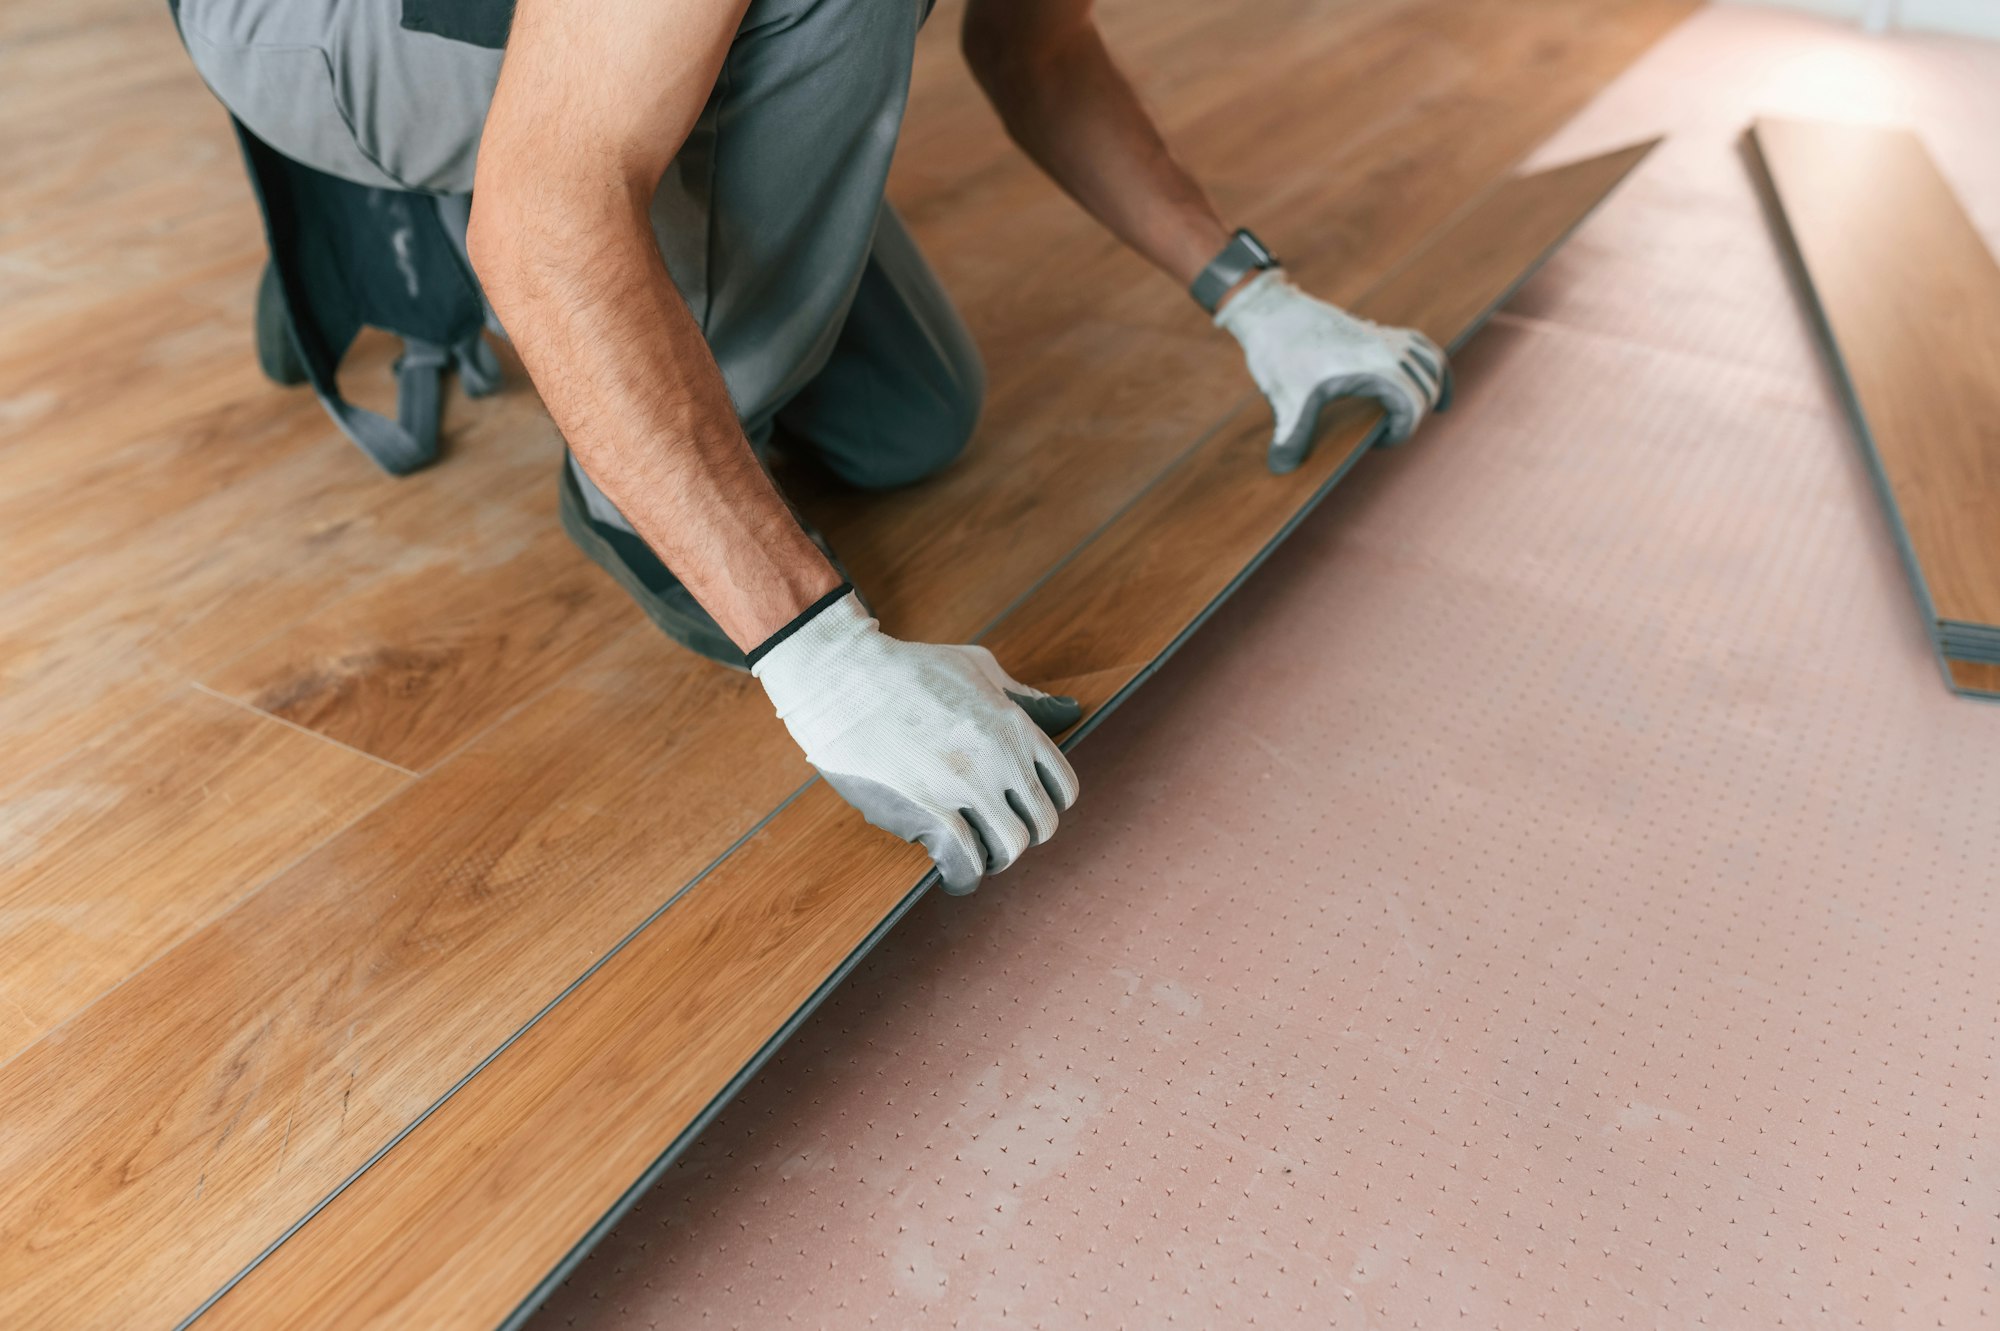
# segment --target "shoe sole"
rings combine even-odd
[[[700,656],[745,674],[749,669],[743,652],[710,619],[693,617],[664,601],[637,575],[608,539],[601,535],[588,514],[585,502],[565,459],[560,474],[560,518],[564,531],[583,553],[607,573],[638,604],[649,620],[673,641]]]

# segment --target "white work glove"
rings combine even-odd
[[[1028,847],[1048,840],[1080,789],[1074,771],[1050,737],[1076,723],[1081,711],[1074,699],[1053,697],[1013,681],[983,647],[911,643],[887,636],[851,591],[760,650],[751,668],[808,760],[870,823],[929,850],[948,893],[970,893],[985,873],[1006,870]]]
[[[1303,293],[1279,268],[1260,273],[1225,303],[1213,321],[1241,343],[1252,375],[1271,407],[1276,421],[1267,461],[1274,474],[1295,470],[1310,452],[1319,414],[1328,401],[1357,395],[1376,400],[1387,414],[1387,445],[1407,440],[1429,410],[1448,406],[1452,377],[1443,352],[1420,331],[1376,325]]]

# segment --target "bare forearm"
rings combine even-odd
[[[714,359],[659,256],[647,213],[650,198],[709,94],[747,0],[598,0],[590,6],[566,6],[559,0],[517,0],[508,50],[482,137],[469,244],[482,284],[581,465],[738,646],[751,649],[840,581],[826,559],[805,535],[749,449]]]
[[[967,12],[963,43],[971,68],[1012,137],[1051,178],[1118,237],[1181,284],[1189,284],[1227,241],[1230,234],[1201,188],[1171,154],[1142,104],[1109,55],[1085,6],[1072,0],[975,0]]]
[[[801,529],[750,450],[712,356],[661,260],[640,202],[587,190],[564,199],[538,198],[534,218],[506,209],[480,217],[478,259],[487,290],[555,421],[586,470],[739,647],[752,648],[840,580]]]

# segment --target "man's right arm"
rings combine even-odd
[[[484,287],[554,419],[587,473],[740,647],[753,649],[841,580],[797,523],[749,447],[714,359],[663,263],[648,218],[651,197],[709,96],[748,0],[601,0],[587,5],[521,0],[480,148],[468,249]]]
[[[1078,792],[1075,773],[1049,737],[1075,724],[1079,707],[1013,681],[983,648],[903,642],[886,635],[852,592],[835,597],[841,578],[801,529],[749,448],[713,356],[666,270],[649,223],[651,197],[709,97],[748,0],[520,0],[481,145],[469,242],[475,269],[554,419],[587,472],[739,647],[808,760],[872,823],[926,846],[948,890],[966,892],[1051,835]]]

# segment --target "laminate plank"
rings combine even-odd
[[[334,1190],[809,776],[753,685],[699,666],[639,626],[558,671],[528,669],[518,706],[429,773],[270,884],[182,941],[72,1023],[1,1070],[0,1315],[141,1326],[180,1317]],[[465,464],[387,483],[329,432],[216,494],[158,512],[113,561],[73,558],[0,599],[11,688],[0,700],[0,735],[41,762],[196,676],[222,678],[236,657],[297,631],[303,661],[386,651],[439,629],[399,579],[446,600],[479,578],[480,561],[533,540],[555,472],[556,443],[526,392],[466,408]],[[962,469],[914,493],[862,504],[834,496],[841,547],[904,634],[948,639],[975,634],[1100,520],[1113,514],[1249,388],[1230,346],[1042,184],[1033,187],[1064,238],[1043,290],[1094,284],[1105,309],[1074,319],[1005,297],[1052,231],[1020,224],[976,184],[931,199],[920,232],[951,283],[974,276],[966,306],[997,370],[992,419]],[[1447,6],[1309,6],[1289,13],[1397,19],[1413,31],[1356,46],[1366,57],[1433,51],[1420,32],[1449,10],[1511,54],[1544,49],[1548,58],[1484,66],[1456,36],[1439,65],[1361,64],[1342,45],[1312,45],[1325,103],[1282,127],[1294,149],[1272,169],[1311,183],[1285,193],[1329,293],[1390,263],[1431,212],[1442,216],[1516,157],[1689,6],[1679,0],[1628,0],[1574,40],[1574,9],[1556,4]],[[1158,26],[1204,37],[1158,46],[1163,65],[1186,72],[1216,65],[1207,21]],[[390,689],[343,685],[370,733],[392,734]],[[977,106],[961,70],[932,85],[940,108]],[[1456,91],[1411,110],[1410,69]],[[1352,109],[1369,130],[1321,158],[1346,130],[1325,107]],[[497,641],[470,617],[444,635],[453,643]],[[1414,208],[1407,216],[1368,191],[1408,185]],[[989,497],[1017,463],[1031,482]],[[1148,6],[1111,7],[1142,32]],[[1012,256],[993,245],[994,218],[1004,216]],[[190,397],[185,428],[214,430]],[[1222,107],[1232,93],[1192,75]],[[268,678],[307,678],[288,664]]]
[[[226,395],[204,401],[189,427],[164,426],[118,446],[100,436],[77,450],[61,446],[73,437],[67,428],[44,426],[38,447],[0,448],[0,530],[5,530],[6,563],[0,574],[0,597],[32,584],[81,559],[116,559],[156,522],[175,517],[218,492],[249,483],[258,474],[306,449],[326,447],[313,414],[320,410],[312,399],[269,392],[238,344],[228,365],[218,363],[206,381]]]
[[[218,281],[240,289],[254,284],[260,263],[251,254],[238,254],[208,266],[185,268],[170,277],[128,285],[121,301],[94,302],[72,297],[59,312],[35,320],[10,311],[10,323],[0,335],[0,392],[9,407],[0,421],[0,461],[46,468],[89,462],[137,439],[179,426],[254,389],[260,396],[277,392],[258,376],[246,330],[249,312],[246,304],[241,320],[226,318],[202,298]],[[38,261],[10,251],[7,258],[23,267]],[[49,448],[52,434],[68,441],[66,449]]]
[[[28,780],[0,789],[0,1018],[0,1066],[274,873],[407,782],[408,774],[217,698],[186,689],[119,732]]]
[[[922,856],[875,833],[817,781],[539,1021],[224,1296],[197,1323],[203,1327],[291,1325],[486,1327],[504,1320],[651,1169],[656,1168],[829,983],[929,882]],[[1094,719],[1180,640],[1367,449],[1380,412],[1352,403],[1298,474],[1240,482],[1261,468],[1266,427],[1246,410],[1194,449],[1109,528],[1009,614],[989,640],[1007,660],[1026,659],[1079,695]],[[1502,184],[1436,236],[1361,304],[1369,317],[1423,326],[1442,342],[1459,342],[1638,163],[1648,144]]]
[[[1945,663],[1950,680],[1957,690],[1972,696],[2000,698],[2000,665],[1974,662],[1946,657]]]
[[[0,185],[6,223],[0,230],[0,303],[8,312],[0,331],[0,442],[31,420],[58,425],[82,410],[111,427],[166,424],[157,413],[166,395],[203,391],[204,375],[172,373],[187,357],[146,356],[147,343],[183,340],[160,297],[216,265],[249,265],[249,284],[262,258],[259,225],[225,116],[188,65],[165,6],[114,0],[104,5],[9,4],[0,59]],[[247,346],[249,285],[236,280],[244,315],[229,327],[229,357],[239,365]],[[13,409],[38,403],[62,407],[48,415]]]
[[[1360,403],[1337,404],[1338,419],[1300,471],[1251,492],[1229,483],[1260,459],[1268,436],[1258,411],[1245,412],[1151,488],[1122,520],[1067,563],[987,640],[995,652],[1053,688],[1100,704],[1152,662],[1269,547],[1270,543],[1363,453],[1376,413]],[[1455,348],[1654,145],[1650,143],[1508,181],[1480,200],[1382,281],[1359,306],[1371,319],[1421,328],[1442,345]]]
[[[1918,139],[1906,130],[1760,118],[1750,136],[1779,208],[1785,237],[1803,273],[1832,358],[1903,544],[1911,576],[1934,634],[1939,620],[2000,627],[2000,542],[1994,539],[1994,514],[2000,511],[2000,267]]]

